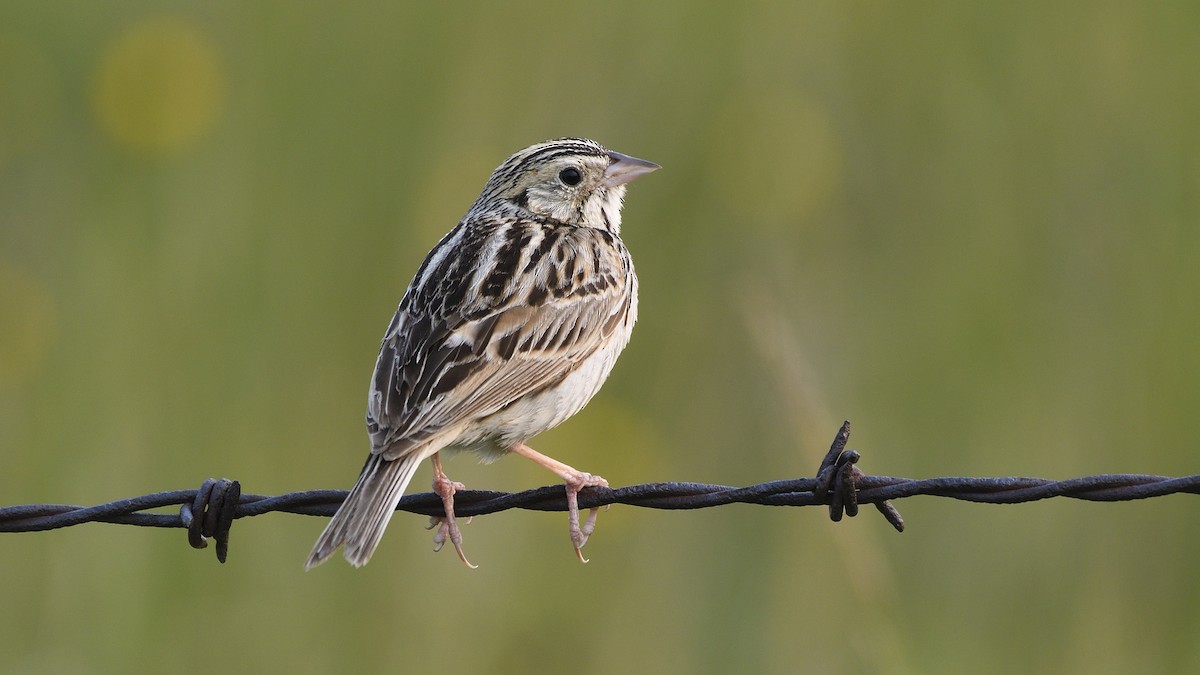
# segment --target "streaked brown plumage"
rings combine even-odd
[[[570,534],[577,554],[595,525],[596,509],[580,527],[576,494],[583,487],[608,483],[531,450],[524,441],[576,414],[600,388],[628,339],[637,315],[637,280],[630,255],[619,237],[625,184],[659,166],[608,150],[590,140],[569,138],[540,143],[515,154],[496,169],[467,215],[427,256],[406,292],[382,342],[369,394],[367,422],[372,448],[358,481],[315,545],[305,567],[317,566],[344,544],[346,559],[357,567],[367,563],[378,544],[399,500],[422,460],[431,458],[434,466],[434,489],[443,497],[447,518],[438,519],[437,548],[448,538],[467,565],[453,511],[453,494],[463,486],[449,480],[441,470],[440,450],[473,449],[488,462],[510,451],[526,456],[560,475],[567,483]]]

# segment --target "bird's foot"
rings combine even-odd
[[[427,529],[438,527],[433,539],[435,552],[440,551],[447,539],[452,543],[460,560],[471,569],[478,568],[466,558],[462,548],[462,536],[457,524],[454,513],[454,496],[457,491],[465,489],[465,485],[451,480],[442,472],[440,464],[435,454],[434,468],[435,474],[432,485],[433,491],[441,497],[445,514],[441,517],[435,516],[431,517]]]
[[[599,511],[598,507],[591,508],[587,518],[581,526],[579,521],[578,494],[580,490],[586,487],[609,487],[608,483],[604,478],[577,471],[575,475],[565,477],[568,505],[569,533],[576,554],[579,560],[585,564],[589,561],[582,556],[581,550],[590,536],[594,531]]]
[[[565,481],[569,520],[569,532],[574,549],[579,560],[585,564],[589,561],[582,556],[581,550],[594,530],[599,508],[590,508],[588,518],[581,526],[579,521],[578,492],[587,487],[608,487],[608,483],[604,478],[576,470],[572,467],[540,453],[521,442],[510,447],[510,451],[525,457],[552,471]]]

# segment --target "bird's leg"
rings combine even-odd
[[[461,546],[462,538],[455,519],[454,510],[454,495],[459,490],[465,489],[465,485],[450,480],[442,470],[440,458],[440,453],[435,453],[431,458],[434,471],[432,486],[433,491],[441,497],[445,513],[444,517],[431,517],[429,528],[438,526],[438,530],[434,537],[434,552],[439,551],[448,537],[456,551],[457,555],[464,564],[473,569],[477,567],[469,562],[464,553]]]
[[[527,458],[548,469],[563,479],[566,485],[569,520],[569,531],[573,546],[579,560],[585,563],[589,561],[582,556],[581,550],[594,530],[599,508],[590,508],[588,516],[582,527],[579,522],[578,493],[583,487],[608,487],[608,482],[603,478],[579,471],[572,467],[538,452],[520,442],[508,449],[513,452]]]

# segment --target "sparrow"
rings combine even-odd
[[[400,499],[422,461],[432,461],[434,492],[442,498],[445,515],[431,519],[436,551],[449,539],[463,563],[469,566],[454,512],[454,494],[465,486],[449,479],[442,468],[442,452],[473,451],[486,463],[510,453],[524,456],[557,474],[566,485],[569,535],[577,557],[594,529],[598,510],[593,508],[581,526],[577,496],[584,487],[609,485],[603,478],[576,469],[532,449],[526,441],[577,414],[600,389],[629,340],[638,310],[638,283],[630,253],[620,238],[622,206],[628,182],[660,168],[657,164],[618,153],[585,138],[561,138],[529,146],[508,158],[493,172],[473,206],[427,255],[405,292],[383,338],[370,386],[366,418],[372,448],[355,484],[315,544],[305,564],[307,570],[325,561],[342,545],[345,559],[357,568],[367,563],[376,549]]]

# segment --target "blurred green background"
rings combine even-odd
[[[617,485],[674,479],[739,484],[811,474],[842,418],[850,418],[866,472],[894,475],[1081,475],[1105,472],[1197,473],[1200,397],[1200,4],[999,2],[554,3],[3,3],[0,21],[0,503],[96,503],[231,476],[257,494],[350,486],[368,447],[362,416],[379,339],[416,265],[472,202],[492,169],[514,150],[557,135],[583,135],[665,167],[630,188],[624,230],[642,279],[642,319],[612,379],[585,412],[532,445]],[[432,547],[422,517],[398,515],[370,566],[355,571],[338,559],[306,575],[300,566],[324,520],[277,514],[237,522],[228,565],[187,547],[184,532],[88,525],[49,533],[0,536],[0,672],[178,672],[222,659],[237,671],[797,673],[1200,672],[1200,510],[1192,497],[1113,505],[1054,501],[1001,508],[920,497],[899,503],[910,530],[898,536],[874,512],[834,526],[820,509],[724,508],[678,513],[618,507],[602,515],[585,567],[573,559],[562,514],[514,512],[479,518],[464,531],[476,572]],[[484,468],[465,455],[447,466],[468,488],[516,490],[555,482],[546,471],[514,457]]]

